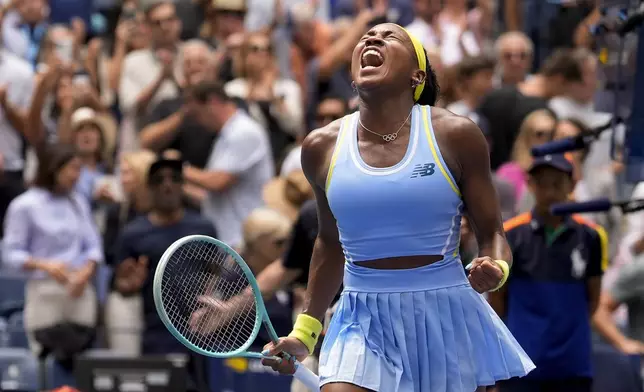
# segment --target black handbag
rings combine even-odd
[[[34,330],[34,338],[42,347],[39,358],[43,359],[52,354],[65,370],[72,371],[74,363],[74,358],[80,353],[90,348],[94,341],[96,333],[96,328],[81,325],[73,323],[62,323],[53,326]]]

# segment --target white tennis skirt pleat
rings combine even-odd
[[[450,261],[411,270],[382,271],[370,269],[365,275],[390,273],[390,284],[409,287],[410,291],[382,292],[366,292],[355,290],[355,282],[378,280],[360,276],[362,267],[349,266],[349,280],[345,270],[345,282],[348,286],[343,294],[324,339],[319,368],[322,385],[331,382],[346,382],[379,392],[474,392],[478,386],[494,385],[496,381],[525,375],[536,367],[484,298],[473,290],[467,281],[464,272],[457,273],[454,268],[462,269],[461,264]],[[448,287],[417,290],[415,286],[423,283],[423,277]],[[404,277],[410,271],[417,275]]]

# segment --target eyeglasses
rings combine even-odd
[[[151,176],[149,180],[150,185],[157,186],[163,184],[165,180],[170,180],[172,183],[177,184],[181,183],[183,181],[183,177],[181,173],[177,172],[173,172],[170,174],[156,173]]]

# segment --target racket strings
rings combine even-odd
[[[224,353],[235,351],[243,346],[252,338],[257,317],[256,304],[253,296],[244,296],[242,301],[236,296],[245,290],[249,283],[241,268],[226,251],[212,243],[204,241],[193,241],[185,244],[175,251],[168,262],[162,278],[162,299],[167,316],[179,333],[197,347],[213,353]],[[201,314],[198,330],[191,329],[190,321],[195,312]],[[209,305],[205,305],[197,300],[204,295],[209,297]]]

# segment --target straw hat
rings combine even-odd
[[[226,11],[247,12],[247,5],[245,0],[212,0],[211,4],[213,10],[218,11]]]
[[[300,208],[305,201],[313,198],[313,191],[302,170],[296,170],[283,177],[277,177],[266,184],[263,190],[263,198],[266,205],[271,208],[280,212],[293,221],[297,218]]]
[[[97,112],[91,108],[87,107],[82,107],[73,112],[71,119],[71,127],[73,132],[77,131],[82,125],[91,124],[97,126],[101,133],[103,142],[102,149],[103,159],[107,162],[111,162],[116,144],[117,130],[117,125],[114,119],[110,115]]]

